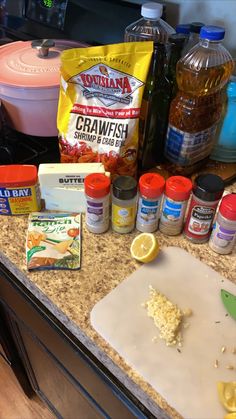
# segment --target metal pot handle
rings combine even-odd
[[[49,49],[55,46],[55,42],[53,40],[49,39],[36,39],[38,40],[33,40],[31,43],[32,48],[33,48],[37,49],[40,57],[44,57],[48,56]]]

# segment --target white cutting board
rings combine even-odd
[[[91,323],[96,330],[124,359],[139,374],[174,408],[185,418],[200,419],[222,419],[226,412],[219,402],[217,391],[217,381],[236,381],[236,369],[230,371],[225,367],[230,363],[236,367],[236,355],[231,352],[232,348],[236,345],[236,321],[227,315],[219,294],[221,287],[236,295],[236,285],[225,278],[181,248],[173,247],[163,248],[157,259],[150,264],[144,265],[121,283],[111,292],[95,305],[91,313]],[[156,342],[152,343],[152,338],[158,335],[158,331],[154,324],[152,319],[147,316],[145,308],[140,305],[149,298],[149,284],[165,295],[182,309],[191,308],[194,314],[187,320],[190,324],[188,328],[184,330],[184,341],[180,354],[175,347],[167,347],[163,341],[158,338]],[[215,359],[219,359],[219,368],[214,368]],[[224,344],[226,351],[222,354],[221,349]]]

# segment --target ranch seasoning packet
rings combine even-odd
[[[63,213],[39,213],[35,212],[30,214],[28,224],[26,247],[27,270],[58,269],[64,269],[75,270],[80,269],[81,261],[81,214]]]

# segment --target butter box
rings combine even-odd
[[[56,188],[57,187],[74,188],[78,188],[83,187],[84,179],[88,174],[93,173],[105,173],[105,169],[102,163],[45,163],[39,165],[38,175],[41,191],[46,187]]]
[[[84,188],[77,189],[73,188],[56,188],[44,187],[41,189],[41,193],[44,200],[45,209],[50,210],[64,211],[73,212],[80,212],[84,213],[86,209],[86,201],[85,197]]]

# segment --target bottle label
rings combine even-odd
[[[109,200],[105,198],[104,202],[96,202],[90,201],[88,198],[87,202],[86,223],[89,226],[101,226],[109,222]]]
[[[156,222],[157,222],[159,214],[160,206],[160,198],[159,200],[151,201],[140,197],[139,200],[138,206],[137,223],[143,224],[146,225],[150,225]]]
[[[210,230],[212,222],[214,217],[215,211],[215,209],[211,207],[207,207],[199,206],[197,205],[192,208],[191,214],[188,225],[188,231],[194,234],[194,235],[198,235],[202,236],[207,234]]]
[[[160,222],[161,230],[170,230],[170,233],[175,234],[181,233],[180,232],[182,228],[184,216],[187,204],[187,201],[174,201],[167,197],[164,198],[164,199],[161,217]]]
[[[227,229],[223,227],[216,221],[214,224],[212,232],[209,243],[211,248],[214,250],[219,251],[219,253],[224,253],[226,254],[231,252],[234,246],[236,239],[236,229]]]
[[[129,227],[133,225],[134,223],[135,218],[136,214],[136,206],[126,207],[122,207],[112,204],[112,223],[114,226],[121,227]]]
[[[169,124],[168,126],[165,151],[165,156],[171,161],[180,165],[185,166],[191,165],[209,156],[211,152],[212,148],[214,144],[217,124],[215,124],[208,128],[204,130],[198,132],[192,133],[184,132]]]

